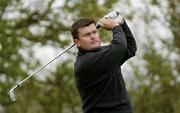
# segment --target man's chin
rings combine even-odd
[[[91,50],[97,50],[101,47],[99,46],[94,46],[96,47],[92,47]]]

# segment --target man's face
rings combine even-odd
[[[79,35],[78,34],[79,38],[78,39],[74,39],[75,44],[79,47],[86,50],[92,50],[96,49],[100,47],[100,40],[99,35],[97,31],[97,29],[95,25],[96,24],[91,24],[88,26],[82,27],[78,29]]]

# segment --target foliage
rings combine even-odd
[[[137,85],[133,86],[129,93],[131,93],[134,107],[134,112],[137,113],[143,112],[144,113],[180,113],[180,110],[178,106],[180,106],[180,97],[177,95],[180,93],[180,89],[179,74],[180,76],[179,65],[180,61],[178,60],[179,58],[179,49],[180,51],[179,44],[179,31],[178,33],[179,27],[178,28],[179,24],[178,14],[179,12],[177,11],[178,7],[177,6],[180,2],[175,0],[176,1],[171,0],[167,2],[168,8],[167,13],[162,7],[161,3],[163,3],[158,0],[152,0],[152,4],[155,8],[156,7],[158,6],[165,18],[166,22],[170,23],[169,27],[172,33],[174,40],[173,39],[174,46],[172,43],[167,37],[162,37],[165,39],[161,39],[157,36],[156,39],[158,38],[162,41],[163,46],[161,50],[156,49],[154,46],[157,40],[155,42],[153,39],[153,34],[148,34],[146,31],[146,38],[148,39],[148,43],[150,43],[144,46],[146,51],[145,52],[142,56],[143,56],[143,60],[146,62],[144,66],[145,66],[146,71],[142,72],[140,68],[134,67],[134,71],[135,77],[137,81]],[[147,25],[146,30],[147,31],[150,27],[152,23],[153,19],[157,19],[155,15],[153,18],[151,13],[147,13],[144,19]],[[177,58],[172,58],[173,55],[177,56]]]
[[[36,77],[34,77],[16,90],[17,98],[17,102],[12,102],[9,98],[9,89],[14,85],[26,77],[39,66],[43,64],[38,59],[34,58],[33,45],[49,46],[60,49],[66,48],[71,42],[69,31],[70,26],[74,20],[81,17],[85,17],[98,19],[104,15],[118,3],[118,2],[123,3],[128,6],[128,9],[122,9],[128,11],[128,22],[139,16],[140,9],[137,13],[134,9],[131,9],[131,0],[126,1],[110,0],[64,0],[61,5],[56,7],[57,0],[36,0],[32,1],[18,0],[1,0],[0,3],[0,78],[0,103],[5,109],[5,113],[81,113],[81,102],[74,83],[73,72],[73,61],[71,57],[74,55],[74,51],[70,51],[64,59],[59,62],[53,71],[41,74],[46,77],[42,81]],[[146,11],[143,11],[142,17],[139,18],[138,23],[142,20],[145,24],[144,30],[145,34],[143,38],[148,39],[148,43],[146,43],[140,48],[138,50],[142,49],[146,52],[139,52],[145,62],[144,68],[145,73],[141,72],[140,66],[135,65],[137,61],[133,62],[131,65],[133,68],[133,73],[135,80],[129,90],[132,100],[134,113],[180,113],[180,100],[179,96],[180,86],[179,79],[180,71],[179,50],[180,52],[179,27],[179,12],[178,7],[180,3],[178,0],[171,0],[167,1],[167,11],[162,8],[162,1],[158,0],[149,0],[143,3],[148,6],[158,7],[161,11],[161,14],[164,15],[168,27],[172,34],[173,43],[167,39],[161,39],[158,35],[155,39],[159,39],[166,51],[165,56],[162,51],[156,49],[153,45],[155,45],[151,32],[148,28],[150,28],[153,20],[162,21],[156,15],[152,14],[148,7]],[[101,29],[100,29],[102,40],[105,41],[110,40],[110,34]],[[141,26],[140,23],[131,30],[134,31],[136,40],[140,40],[138,43],[142,43],[137,34],[138,30],[136,27]],[[174,54],[178,58],[171,59]]]
[[[133,100],[134,110],[135,113],[141,112],[148,113],[152,112],[153,113],[179,113],[180,110],[178,106],[180,106],[180,101],[179,103],[180,97],[176,94],[180,94],[180,85],[178,81],[177,80],[178,76],[173,73],[173,68],[171,65],[171,61],[167,58],[163,58],[163,56],[155,50],[151,48],[147,48],[150,50],[148,52],[144,54],[144,59],[148,62],[145,68],[147,69],[147,73],[144,75],[140,74],[140,73],[137,69],[135,73],[137,79],[138,78],[139,78],[138,82],[139,84],[136,88],[130,91],[133,96]]]

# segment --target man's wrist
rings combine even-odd
[[[118,23],[114,25],[113,28],[120,26],[120,24]]]

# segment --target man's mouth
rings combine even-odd
[[[90,43],[94,44],[95,43],[99,43],[99,41],[93,41]]]

